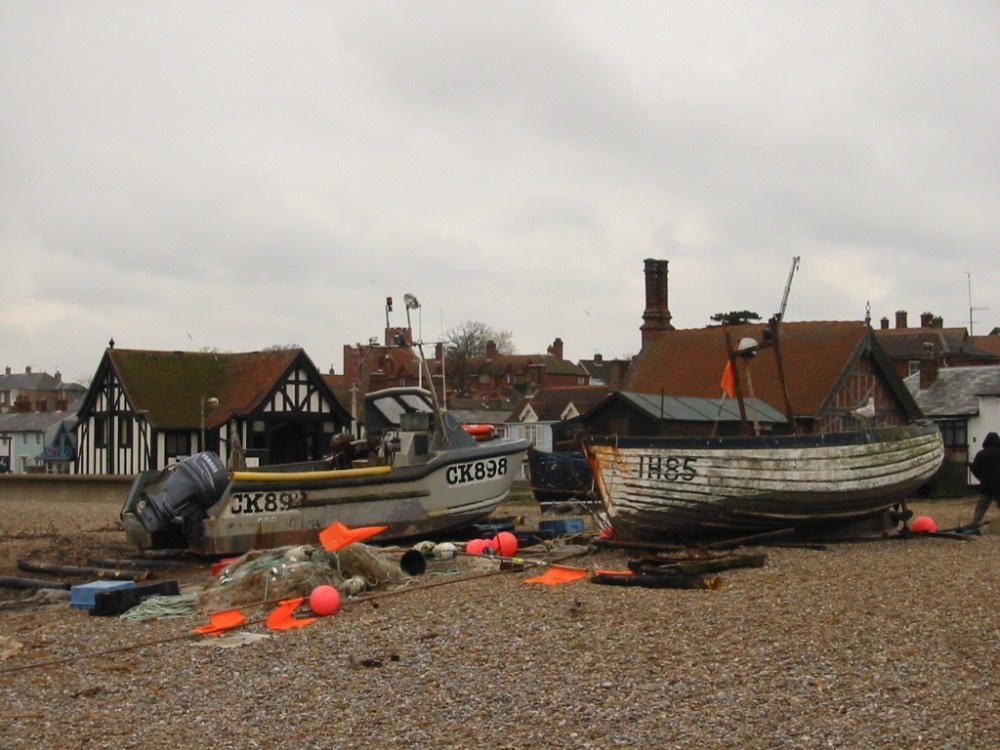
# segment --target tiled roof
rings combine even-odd
[[[988,360],[998,359],[996,354],[979,348],[971,343],[948,333],[951,329],[908,329],[900,331],[896,330],[875,332],[883,348],[892,359],[920,359],[923,355],[924,342],[934,343],[935,355],[946,358],[952,356],[976,357]]]
[[[671,331],[651,342],[637,357],[621,389],[626,391],[718,399],[722,391],[720,383],[727,360],[726,330],[734,347],[746,336],[762,343],[764,324]],[[790,399],[796,416],[814,415],[820,412],[849,367],[864,350],[868,327],[862,322],[793,322],[781,324],[779,341]],[[784,403],[773,349],[765,349],[755,358],[748,359],[753,390],[753,396],[777,408],[783,407]],[[751,397],[747,382],[743,378],[744,396]]]
[[[585,369],[571,361],[562,359],[550,354],[516,355],[499,355],[491,359],[483,357],[477,357],[470,360],[468,371],[472,373],[487,374],[498,378],[510,373],[524,374],[530,367],[543,366],[546,373],[557,374],[577,375],[581,377],[586,377],[587,373]]]
[[[23,373],[0,374],[0,390],[11,390],[16,389],[32,391],[51,391],[58,390],[68,385],[45,372],[33,373],[21,372]]]
[[[163,429],[179,429],[195,427],[200,424],[201,399],[215,397],[220,401],[216,408],[206,409],[205,426],[212,428],[224,423],[232,416],[249,414],[271,390],[297,358],[305,355],[301,348],[282,349],[244,353],[203,353],[113,349],[107,353],[134,408],[144,412],[147,420],[156,427]]]
[[[18,413],[14,412],[0,415],[0,432],[9,433],[34,432],[44,432],[54,425],[67,420],[75,422],[75,413],[68,411],[49,411],[43,412],[34,411]]]
[[[982,336],[972,336],[968,339],[971,344],[979,349],[995,354],[1000,355],[1000,335],[994,334]]]
[[[904,382],[925,415],[929,417],[970,416],[977,414],[979,410],[978,396],[1000,396],[1000,366],[970,366],[962,367],[940,368],[935,381],[926,389],[920,390],[920,374],[916,373],[904,379]]]

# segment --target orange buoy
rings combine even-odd
[[[473,555],[479,555],[486,554],[487,549],[492,549],[489,541],[485,539],[472,539],[466,545],[465,550],[466,554]]]
[[[340,592],[334,587],[329,585],[319,585],[314,588],[311,593],[309,599],[309,603],[310,607],[314,613],[320,616],[329,616],[334,614],[339,610],[341,602]]]
[[[937,531],[937,523],[930,517],[925,515],[915,518],[910,529],[914,532],[923,533],[932,533]]]
[[[516,536],[512,533],[508,531],[500,531],[495,537],[491,546],[502,556],[507,557],[511,557],[515,555],[518,549],[518,541]]]

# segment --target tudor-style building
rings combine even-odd
[[[116,349],[112,341],[101,361],[79,413],[77,474],[131,474],[164,467],[203,450],[214,451],[228,462],[237,444],[251,463],[266,465],[318,458],[328,452],[333,435],[351,428],[351,420],[305,352],[300,347],[244,353],[199,353]]]

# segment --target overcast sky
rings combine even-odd
[[[343,345],[383,336],[385,296],[395,297],[392,325],[405,325],[404,292],[421,301],[412,323],[424,340],[471,319],[511,333],[519,353],[542,352],[559,336],[569,359],[635,354],[644,303],[643,258],[670,260],[670,306],[677,328],[702,327],[714,313],[747,309],[767,317],[778,310],[794,255],[801,257],[786,310],[786,320],[862,320],[870,301],[873,321],[906,308],[914,325],[923,311],[941,315],[947,326],[969,326],[971,300],[977,335],[1000,324],[1000,4],[994,1],[784,2],[541,2],[373,2],[72,2],[0,0],[0,365],[90,379],[111,337],[119,348],[242,351],[301,344],[320,369],[341,371]]]

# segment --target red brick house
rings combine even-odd
[[[876,336],[901,378],[905,378],[916,373],[925,366],[928,357],[932,355],[938,368],[993,365],[1000,362],[1000,353],[979,347],[964,327],[944,328],[942,319],[930,313],[922,313],[919,327],[909,327],[907,311],[896,311],[895,328],[890,328],[888,318],[882,317]]]

